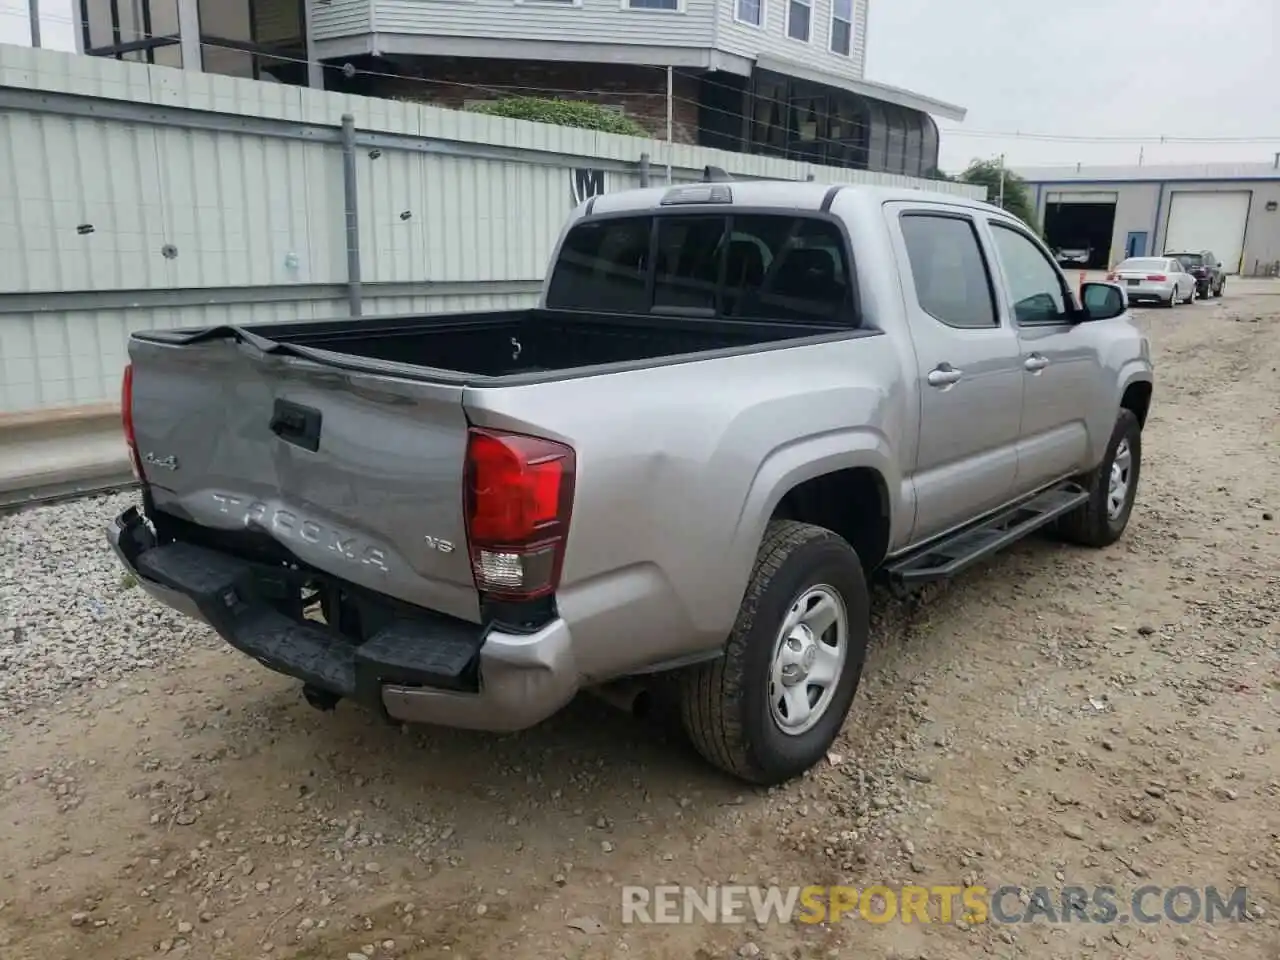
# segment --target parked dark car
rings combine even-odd
[[[1193,253],[1174,252],[1164,254],[1167,257],[1179,260],[1190,274],[1196,279],[1198,297],[1205,300],[1210,296],[1219,297],[1223,295],[1226,277],[1221,264],[1212,252],[1205,250]]]

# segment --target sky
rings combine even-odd
[[[967,107],[967,118],[959,124],[941,120],[940,167],[953,173],[975,158],[1005,155],[1007,165],[1126,164],[1146,163],[1271,162],[1280,147],[1280,3],[1273,0],[891,0],[870,0],[866,77]],[[1077,138],[1123,137],[1271,138],[1267,143],[1182,144],[1048,141],[1019,137],[988,137],[986,133],[1020,132]]]
[[[1271,162],[1280,148],[1280,4],[1276,0],[889,0],[870,0],[866,78],[894,85],[968,108],[963,123],[940,120],[942,169],[956,173],[972,159],[1005,156],[1008,166],[1115,163],[1187,163],[1216,161]],[[41,0],[43,45],[74,51],[70,0]],[[27,0],[0,0],[0,42],[29,43]],[[1161,137],[1264,141],[1161,143]]]

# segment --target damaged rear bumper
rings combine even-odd
[[[400,613],[358,645],[324,624],[287,612],[289,605],[280,601],[297,575],[285,569],[251,562],[220,551],[182,542],[160,545],[140,511],[133,506],[108,526],[108,540],[121,562],[148,594],[167,606],[212,626],[229,644],[276,671],[343,698],[352,699],[399,721],[505,732],[529,728],[559,710],[577,693],[579,682],[568,625],[558,618],[534,632],[522,633],[474,624],[422,610]]]

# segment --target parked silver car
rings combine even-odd
[[[1156,301],[1167,307],[1171,307],[1178,303],[1191,303],[1195,296],[1197,281],[1177,259],[1148,257],[1125,259],[1108,274],[1107,280],[1124,286],[1130,301]]]
[[[1069,246],[1056,249],[1055,255],[1059,264],[1066,266],[1088,266],[1093,254],[1092,248],[1088,246]]]

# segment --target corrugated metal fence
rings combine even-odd
[[[423,106],[27,48],[0,46],[0,413],[90,404],[115,398],[130,330],[340,316],[356,305],[365,315],[515,307],[535,298],[552,242],[577,195],[640,186],[647,155],[658,183],[670,162],[675,181],[695,180],[709,163],[738,176],[925,186],[920,181],[450,111]],[[982,188],[931,182],[928,187],[973,197]]]

